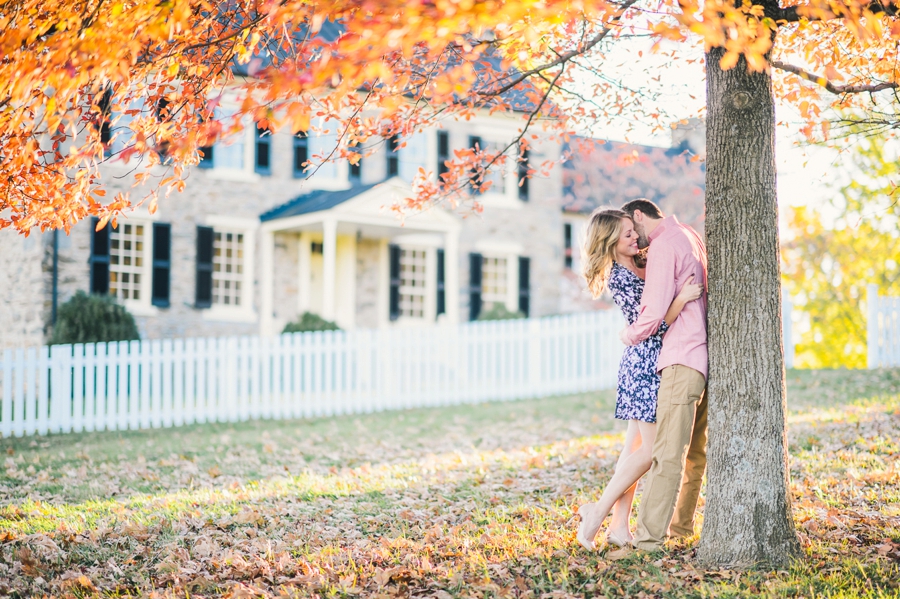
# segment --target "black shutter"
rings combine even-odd
[[[198,165],[199,168],[213,168],[214,162],[214,145],[200,147],[199,149],[202,154],[200,161]]]
[[[437,131],[437,157],[438,161],[437,168],[437,172],[439,180],[442,174],[448,172],[449,168],[446,164],[450,157],[449,133],[446,131]]]
[[[530,258],[526,257],[518,257],[519,277],[518,310],[528,317],[530,310]]]
[[[110,274],[109,270],[110,260],[110,224],[97,231],[98,218],[91,218],[92,229],[90,263],[90,293],[95,294],[100,294],[104,295],[109,293]]]
[[[469,254],[470,261],[469,276],[470,285],[469,286],[469,321],[477,320],[480,314],[482,306],[481,291],[482,293],[482,268],[483,258],[481,254],[476,253]]]
[[[396,135],[391,137],[387,141],[387,176],[390,177],[398,176],[400,168],[399,161],[400,140],[399,136]]]
[[[301,178],[305,176],[304,170],[308,157],[308,139],[306,131],[299,131],[294,134],[293,141],[293,176],[296,178]]]
[[[349,151],[358,155],[359,159],[354,163],[350,160],[348,176],[351,184],[357,184],[361,182],[362,172],[362,164],[363,160],[362,153],[362,148],[357,146],[349,148]]]
[[[271,133],[268,128],[264,128],[257,124],[255,150],[255,172],[259,174],[266,175],[271,174]]]
[[[437,249],[437,308],[436,313],[438,315],[446,313],[445,275],[445,251],[442,249]]]
[[[530,168],[529,163],[529,152],[527,149],[523,149],[521,153],[521,160],[518,164],[518,177],[520,181],[518,192],[518,197],[520,201],[527,202],[529,199],[529,187],[530,179],[528,176],[528,172]]]
[[[479,189],[483,181],[483,173],[479,173],[477,169],[472,169],[470,176],[470,184],[472,193],[475,194],[480,195]],[[469,147],[474,151],[483,151],[484,149],[481,137],[477,136],[469,136]]]
[[[400,262],[401,250],[399,246],[395,245],[389,245],[390,271],[390,278],[389,283],[390,287],[389,300],[389,310],[390,320],[397,320],[400,316],[400,285],[401,281],[400,274]]]
[[[569,223],[564,223],[564,267],[567,269],[573,269],[573,258],[572,235],[572,225]]]
[[[160,307],[170,307],[170,280],[171,258],[171,225],[166,223],[153,223],[153,250],[151,304]]]
[[[210,227],[197,226],[197,233],[196,289],[195,302],[196,308],[209,308],[212,304],[212,285],[214,230]]]

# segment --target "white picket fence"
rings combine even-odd
[[[178,339],[66,345],[3,351],[0,361],[0,433],[3,437],[51,433],[167,427],[206,422],[230,422],[261,418],[294,418],[567,394],[614,387],[623,346],[616,335],[625,324],[618,310],[536,319],[473,323],[456,326],[305,333],[266,337]]]
[[[900,298],[896,297],[880,296],[877,285],[868,285],[867,290],[868,318],[867,326],[868,362],[868,368],[900,367]]]

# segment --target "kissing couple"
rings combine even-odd
[[[619,367],[615,418],[628,421],[623,450],[612,477],[597,502],[580,506],[577,541],[588,550],[595,550],[595,539],[606,517],[611,514],[605,537],[609,545],[650,551],[660,549],[668,537],[691,537],[694,533],[694,516],[706,463],[707,415],[706,382],[708,370],[707,331],[707,252],[699,234],[672,216],[665,217],[657,205],[645,198],[628,202],[620,209],[603,208],[593,211],[586,229],[583,250],[584,275],[593,297],[598,297],[608,288],[629,325],[619,334],[626,347]],[[629,522],[637,481],[649,471],[642,494],[634,537],[629,531]],[[645,262],[642,251],[647,248]]]

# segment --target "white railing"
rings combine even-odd
[[[868,369],[900,366],[900,298],[894,297],[880,296],[877,285],[872,284],[867,286],[867,296],[868,314],[867,323]]]
[[[191,423],[237,421],[258,418],[294,418],[567,394],[615,387],[619,360],[623,349],[617,334],[625,323],[617,310],[537,319],[473,323],[456,326],[288,334],[274,337],[178,339],[67,345],[2,351],[0,358],[0,432],[2,436],[177,426]]]

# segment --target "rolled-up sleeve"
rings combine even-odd
[[[658,332],[668,310],[675,295],[676,284],[675,279],[675,256],[672,247],[660,247],[656,253],[651,244],[646,273],[646,281],[637,319],[634,323],[625,329],[625,337],[630,345],[634,345],[652,336]]]

